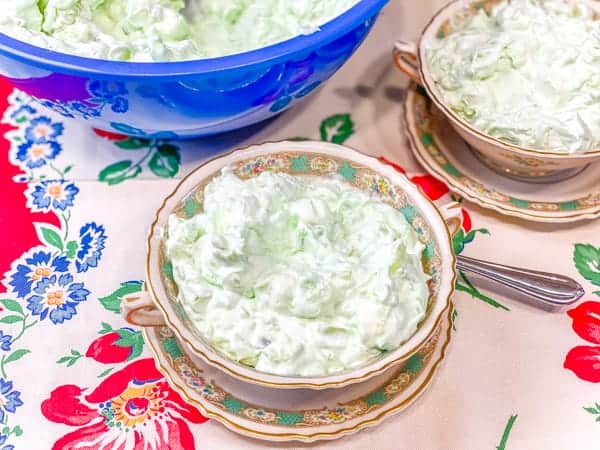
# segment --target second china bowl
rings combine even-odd
[[[549,182],[562,180],[575,175],[591,163],[600,161],[600,149],[575,154],[537,150],[514,145],[489,136],[478,130],[454,112],[442,99],[428,65],[426,55],[427,43],[441,35],[451,34],[456,19],[474,14],[483,7],[488,11],[500,0],[470,0],[453,0],[437,12],[425,27],[416,43],[401,41],[396,42],[394,50],[394,60],[397,67],[425,89],[427,94],[449,121],[458,134],[469,144],[476,155],[482,162],[498,172],[510,177],[532,182]],[[594,10],[598,10],[598,6],[588,1]]]

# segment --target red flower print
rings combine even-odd
[[[92,358],[98,362],[105,364],[121,363],[129,359],[134,348],[130,345],[120,345],[116,342],[120,341],[121,337],[118,332],[114,331],[99,337],[91,343],[86,353],[86,357]]]
[[[430,175],[418,175],[411,178],[410,179],[413,183],[418,185],[421,189],[430,199],[435,201],[444,195],[449,192],[449,188],[441,181]],[[398,172],[405,174],[406,172],[404,168],[382,156],[377,159],[383,163],[391,166]]]
[[[465,208],[461,208],[462,216],[462,226],[463,230],[467,233],[472,230],[472,223],[470,215],[466,209]]]
[[[574,372],[577,377],[584,380],[596,383],[600,382],[600,346],[576,346],[565,356],[564,367]],[[600,344],[600,302],[587,301],[582,303],[575,308],[568,311],[567,313],[573,320],[572,326],[574,330],[580,337],[593,344]]]
[[[582,303],[575,308],[568,311],[567,313],[573,320],[573,329],[580,337],[592,343],[600,344],[600,302],[587,301]]]
[[[424,193],[433,201],[437,200],[449,192],[448,187],[441,181],[437,179],[430,175],[424,175],[422,176],[415,176],[411,178],[411,181],[419,186]]]
[[[195,450],[194,439],[187,423],[200,424],[207,420],[195,408],[188,404],[174,391],[156,368],[153,359],[148,358],[135,361],[107,378],[95,389],[88,393],[76,386],[70,385],[60,386],[52,392],[50,398],[44,401],[41,406],[42,413],[50,421],[79,428],[65,435],[54,443],[53,450],[73,450],[81,447],[90,450],[108,449],[121,450]]]
[[[564,367],[574,372],[576,376],[583,380],[596,383],[600,382],[600,347],[596,346],[577,346],[570,351],[567,355],[564,362]]]
[[[58,217],[53,213],[32,213],[26,205],[25,191],[28,187],[27,183],[14,182],[13,177],[20,174],[20,169],[9,162],[8,156],[10,143],[2,137],[6,132],[14,128],[8,124],[0,124],[0,192],[2,192],[2,208],[3,212],[0,216],[0,236],[10,236],[10,239],[4,239],[0,256],[0,275],[10,270],[11,263],[22,255],[24,251],[40,243],[33,222],[44,222],[59,226]],[[4,111],[8,106],[7,98],[14,88],[5,80],[0,77],[0,111]],[[0,292],[4,292],[5,288],[0,283]]]
[[[113,141],[120,141],[128,139],[128,136],[121,134],[102,130],[94,128],[93,130],[95,134],[101,137],[106,138]]]

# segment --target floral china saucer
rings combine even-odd
[[[382,374],[364,382],[346,387],[316,391],[307,389],[281,390],[253,385],[236,379],[193,356],[176,338],[167,326],[144,329],[146,339],[154,354],[157,366],[169,381],[172,387],[191,403],[198,407],[204,415],[215,419],[231,430],[247,436],[272,441],[313,441],[337,438],[377,424],[389,416],[405,409],[427,388],[445,357],[452,333],[451,316],[453,309],[451,304],[437,329],[426,344],[402,366],[393,368]]]
[[[436,177],[447,183],[451,190],[483,207],[492,209],[503,214],[537,222],[569,222],[600,217],[600,163],[591,164],[581,172],[569,179],[549,184],[533,184],[508,178],[488,168],[471,150],[465,141],[461,139],[441,113],[430,100],[423,89],[413,84],[410,88],[404,106],[404,118],[407,132],[413,153],[426,170]],[[532,159],[531,166],[536,163]]]

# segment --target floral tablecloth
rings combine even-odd
[[[305,448],[299,444],[274,444],[240,437],[204,417],[172,390],[156,368],[140,330],[126,325],[118,313],[122,295],[140,290],[144,269],[144,236],[155,209],[180,178],[210,155],[250,143],[294,137],[305,137],[343,143],[381,157],[403,171],[436,201],[458,200],[444,184],[423,173],[411,155],[400,121],[407,80],[391,67],[390,52],[393,39],[413,37],[441,1],[404,1],[392,1],[365,44],[335,78],[305,103],[266,124],[228,135],[191,142],[149,141],[95,131],[41,107],[3,81],[0,85],[1,136],[0,141],[0,251],[0,449],[218,449]],[[595,221],[566,225],[539,225],[505,217],[463,202],[463,228],[454,239],[455,250],[471,256],[561,273],[577,278],[586,288],[585,300],[569,311],[551,314],[525,306],[503,295],[481,291],[465,276],[458,281],[452,347],[434,383],[415,405],[379,426],[333,442],[311,444],[309,448],[389,450],[572,449],[600,449],[600,225]]]

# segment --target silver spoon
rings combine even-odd
[[[585,292],[581,285],[571,278],[561,275],[514,267],[483,261],[463,256],[457,254],[457,269],[479,275],[490,280],[519,292],[532,299],[537,306],[562,307],[572,304],[581,298]]]

